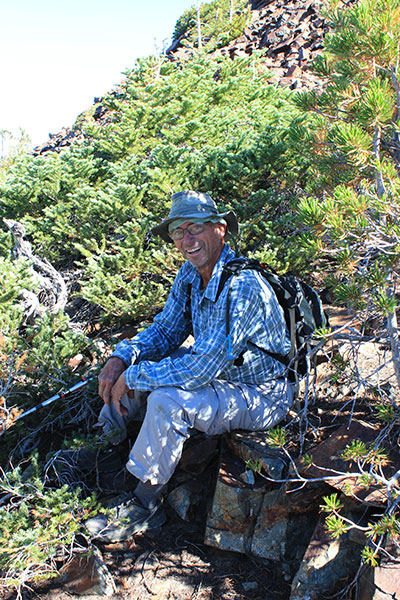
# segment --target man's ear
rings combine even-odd
[[[217,230],[221,235],[221,239],[225,238],[227,233],[227,224],[221,223],[216,223],[214,224],[216,232]]]

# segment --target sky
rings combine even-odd
[[[0,0],[0,133],[4,130],[18,136],[21,128],[29,135],[33,147],[47,141],[50,133],[59,133],[63,127],[70,127],[80,113],[92,106],[95,97],[100,97],[114,88],[123,78],[123,72],[133,67],[136,58],[156,53],[156,45],[160,49],[169,45],[176,21],[183,12],[195,4],[195,0]]]

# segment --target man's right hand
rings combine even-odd
[[[111,399],[111,389],[119,378],[122,373],[126,370],[126,366],[123,360],[117,357],[111,357],[99,373],[98,382],[99,380],[98,393],[106,405],[110,405]]]

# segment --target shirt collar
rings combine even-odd
[[[235,254],[227,244],[224,244],[224,246],[220,256],[217,262],[214,267],[211,278],[206,288],[204,295],[211,301],[215,301],[224,265],[228,262],[234,258]]]

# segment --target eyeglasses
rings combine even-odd
[[[206,228],[206,223],[193,223],[189,225],[184,229],[180,227],[174,230],[169,234],[173,241],[183,240],[185,231],[188,231],[192,235],[197,235],[203,232]]]

